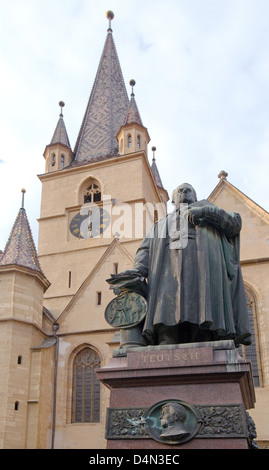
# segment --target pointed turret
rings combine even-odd
[[[63,117],[62,109],[65,105],[64,102],[60,101],[59,106],[61,107],[61,111],[58,122],[51,141],[50,145],[57,144],[61,144],[71,149],[71,147],[66,129]]]
[[[162,183],[162,181],[157,167],[156,160],[155,156],[156,148],[154,145],[152,148],[153,155],[151,167],[151,171],[156,185],[161,195],[162,201],[165,205],[166,205],[169,198],[168,194]]]
[[[24,196],[25,190],[23,189],[22,205],[13,226],[5,248],[0,260],[0,267],[8,266],[25,268],[36,272],[47,287],[49,284],[41,268],[31,230],[24,206]]]
[[[157,166],[156,161],[155,155],[156,147],[152,147],[153,155],[151,167],[151,170],[156,184],[158,188],[164,189],[160,176]]]
[[[133,90],[133,88],[136,82],[133,79],[129,82],[132,87],[131,99],[130,100],[128,109],[124,123],[124,125],[132,124],[136,124],[141,126],[143,127],[142,119],[141,119],[139,111],[136,103],[135,96]]]
[[[150,138],[147,129],[143,125],[142,121],[136,102],[134,93],[133,88],[136,82],[133,79],[129,82],[132,88],[131,98],[128,107],[123,124],[120,128],[117,134],[117,138],[119,145],[119,152],[122,156],[124,154],[133,153],[143,149],[147,155],[147,146],[150,140]]]
[[[109,20],[109,26],[103,51],[94,83],[81,127],[75,147],[74,151],[75,157],[73,164],[81,164],[90,162],[101,157],[106,158],[118,154],[118,144],[116,139],[116,135],[123,123],[129,105],[129,101],[115,45],[112,33],[111,25],[111,21],[114,17],[113,13],[109,11],[106,16]]]
[[[65,167],[70,164],[71,160],[73,159],[73,155],[71,147],[66,128],[63,117],[62,109],[65,105],[64,101],[60,101],[59,105],[61,108],[61,112],[50,144],[46,146],[44,153],[44,157],[46,160],[46,172],[56,171]]]

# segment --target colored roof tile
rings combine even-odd
[[[7,265],[16,265],[32,269],[33,270],[38,271],[45,277],[41,269],[35,245],[25,209],[21,208],[15,221],[8,240],[0,261],[0,266]]]
[[[112,29],[109,29],[93,87],[75,147],[74,151],[75,157],[73,163],[84,161],[86,163],[97,157],[104,155],[116,155],[118,152],[118,143],[116,139],[116,135],[123,123],[129,106],[129,101],[112,33]]]
[[[71,148],[68,136],[63,118],[62,114],[60,114],[60,118],[59,119],[55,130],[51,141],[51,145],[54,144],[61,144]]]

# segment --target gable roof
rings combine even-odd
[[[227,190],[235,195],[241,199],[243,199],[245,204],[247,205],[250,210],[255,211],[255,214],[258,214],[262,219],[266,219],[269,223],[269,215],[268,211],[267,211],[236,187],[227,180],[228,173],[221,171],[218,177],[221,179],[217,185],[207,198],[210,202],[214,203],[217,198],[223,190]]]
[[[75,294],[58,318],[56,322],[60,325],[73,307],[88,287],[91,282],[96,274],[109,257],[114,252],[116,248],[119,248],[122,252],[129,260],[132,264],[134,260],[130,253],[123,246],[117,238],[115,238],[108,247],[104,253],[96,264],[92,270],[83,282]]]

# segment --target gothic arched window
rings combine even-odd
[[[141,144],[141,139],[139,135],[137,137],[137,147],[140,148]]]
[[[64,168],[65,160],[65,158],[63,154],[61,157],[61,168]]]
[[[101,201],[101,188],[99,183],[95,180],[94,180],[90,182],[90,183],[87,187],[84,194],[84,203],[93,203]]]
[[[96,374],[96,369],[100,367],[100,359],[97,353],[93,349],[86,347],[76,355],[73,365],[73,386],[72,409],[72,422],[85,423],[96,422],[100,422],[100,384]]]
[[[129,149],[132,145],[132,139],[131,135],[128,135],[128,147]]]
[[[260,356],[259,341],[257,323],[256,315],[257,315],[256,307],[256,303],[253,296],[246,291],[247,297],[247,303],[249,316],[251,337],[251,344],[248,346],[240,346],[239,351],[243,358],[251,361],[253,378],[255,386],[262,386],[262,374]]]

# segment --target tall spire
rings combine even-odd
[[[24,195],[26,191],[22,188],[22,206],[20,209],[12,229],[8,240],[0,261],[0,266],[15,265],[31,269],[32,270],[37,271],[45,277],[41,269],[33,237],[24,206]]]
[[[118,144],[116,138],[117,133],[124,121],[129,105],[129,101],[118,57],[112,33],[111,24],[114,15],[111,11],[106,13],[109,21],[109,26],[103,51],[92,90],[81,127],[74,150],[75,158],[73,164],[77,163],[82,164],[98,157],[105,157],[112,156],[118,153]]]
[[[55,130],[50,144],[61,144],[71,149],[71,148],[68,136],[63,118],[62,108],[66,105],[65,104],[62,100],[61,102],[60,100],[59,105],[61,108],[61,112],[59,116],[60,116]]]

